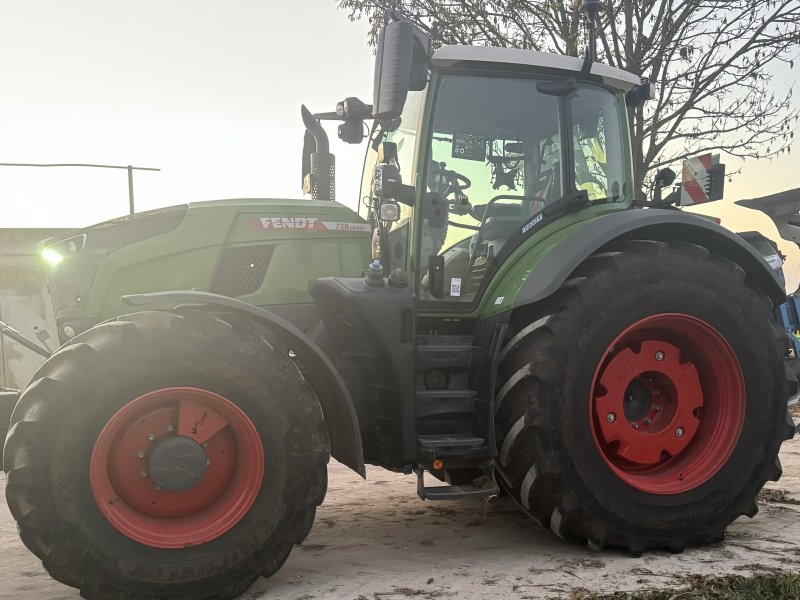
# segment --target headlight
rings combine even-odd
[[[64,256],[55,250],[50,248],[46,248],[41,251],[41,257],[52,266],[55,266],[64,260]]]

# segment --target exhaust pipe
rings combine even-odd
[[[329,152],[329,143],[327,135],[320,123],[304,105],[301,105],[301,115],[307,131],[304,147],[303,166],[303,190],[305,194],[310,194],[313,200],[335,201],[335,156]],[[313,142],[314,148],[312,152],[309,142]]]

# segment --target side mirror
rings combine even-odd
[[[627,106],[633,108],[641,106],[649,100],[655,99],[656,95],[656,91],[655,84],[646,78],[643,78],[641,84],[636,86],[626,93],[626,102]]]
[[[427,84],[428,73],[427,68],[427,61],[431,51],[431,39],[407,20],[397,20],[395,13],[388,13],[378,39],[375,66],[373,116],[379,120],[388,120],[400,117],[409,91],[423,90]]]
[[[668,168],[664,168],[658,172],[655,178],[655,186],[658,188],[664,188],[672,185],[675,180],[677,175],[672,169]]]
[[[652,203],[656,205],[660,205],[663,203],[662,196],[662,189],[672,185],[676,178],[676,174],[671,168],[665,168],[657,172],[654,181],[653,199]],[[668,196],[667,198],[668,202],[672,196]]]

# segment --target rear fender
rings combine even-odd
[[[748,282],[769,296],[776,306],[785,302],[786,294],[774,271],[754,248],[736,235],[707,219],[675,210],[648,209],[619,211],[593,220],[559,243],[532,269],[516,297],[513,308],[521,307],[545,299],[559,289],[574,270],[588,257],[610,243],[616,241],[636,239],[655,240],[680,240],[704,247],[713,253],[731,260],[744,269]]]
[[[205,308],[226,310],[266,328],[275,335],[278,341],[293,351],[297,358],[305,367],[304,376],[311,386],[320,402],[331,445],[332,456],[365,478],[365,467],[358,418],[351,397],[335,367],[319,346],[300,330],[287,321],[266,310],[236,299],[207,292],[189,291],[159,292],[123,296],[121,301],[130,306],[138,307],[156,303],[170,305],[193,305]]]

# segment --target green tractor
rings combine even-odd
[[[638,76],[586,59],[511,49],[448,46],[432,52],[430,40],[403,17],[389,13],[378,43],[373,105],[349,97],[331,113],[302,113],[307,128],[303,182],[313,200],[228,200],[163,209],[103,223],[48,243],[44,253],[55,263],[50,280],[61,346],[38,370],[14,407],[4,449],[7,500],[23,541],[55,579],[80,589],[86,599],[235,599],[259,577],[275,573],[307,535],[325,493],[330,455],[365,477],[365,463],[417,476],[419,497],[430,501],[507,494],[531,517],[562,538],[594,547],[619,546],[636,555],[652,547],[681,551],[688,544],[719,541],[734,518],[756,514],[758,491],[781,474],[778,449],[794,433],[786,404],[797,396],[797,380],[784,364],[789,341],[772,314],[785,295],[774,274],[753,247],[713,222],[675,210],[636,207],[627,110],[649,99],[652,86]],[[321,121],[339,121],[338,136],[348,143],[362,142],[365,121],[371,121],[358,214],[334,201],[334,162]]]

